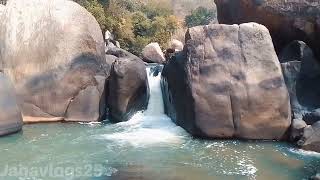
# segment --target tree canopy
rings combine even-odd
[[[211,9],[208,9],[204,7],[200,7],[196,9],[191,13],[191,14],[185,17],[185,23],[187,27],[192,27],[202,25],[207,25],[214,20],[215,20],[215,10]]]
[[[162,48],[167,48],[167,44],[173,34],[179,27],[179,20],[174,16],[169,4],[155,0],[150,0],[143,2],[140,0],[74,0],[77,2],[88,10],[97,20],[103,32],[109,30],[121,44],[121,47],[139,56],[144,47],[151,42],[158,42]]]

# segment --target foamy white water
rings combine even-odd
[[[150,97],[147,110],[143,112],[137,112],[130,120],[126,122],[122,122],[117,124],[118,128],[120,127],[125,130],[121,132],[110,134],[106,134],[102,136],[107,139],[120,141],[124,143],[128,142],[136,146],[151,145],[155,143],[182,143],[182,136],[186,135],[185,131],[181,128],[175,125],[167,115],[165,114],[161,88],[160,84],[161,78],[161,72],[157,76],[153,76],[153,72],[151,72],[151,67],[147,67],[148,80],[149,84],[150,92]]]
[[[290,148],[289,151],[293,152],[291,153],[301,154],[299,155],[309,156],[320,157],[320,153],[311,151],[307,151],[302,149]]]

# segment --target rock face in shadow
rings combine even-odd
[[[320,64],[315,58],[312,51],[304,42],[300,41],[295,41],[290,43],[281,54],[280,58],[283,63],[281,64],[285,80],[290,94],[291,104],[293,112],[294,118],[299,119],[303,119],[305,115],[311,116],[313,111],[320,108],[320,89],[318,85],[320,81]]]
[[[294,41],[287,46],[281,54],[280,58],[283,63],[281,64],[286,84],[290,93],[291,105],[294,119],[291,128],[291,140],[303,149],[320,152],[320,105],[319,101],[320,95],[319,80],[320,82],[320,64],[315,58],[311,49],[302,41]]]
[[[181,126],[193,135],[212,138],[232,138],[234,137],[244,139],[282,139],[286,137],[288,129],[291,123],[291,117],[288,92],[284,82],[280,64],[276,55],[269,32],[264,26],[254,23],[235,25],[213,25],[196,27],[189,29],[186,35],[186,45],[183,51],[172,58],[164,68],[162,75],[162,87],[164,98],[166,112],[177,124]]]
[[[220,23],[229,24],[235,24],[250,22],[256,22],[264,25],[269,29],[277,51],[279,52],[288,44],[294,40],[303,40],[314,50],[317,57],[320,57],[320,2],[317,0],[309,0],[305,1],[295,0],[215,0],[218,11],[218,18]]]
[[[7,5],[3,15],[3,19],[0,23],[0,42],[3,43],[0,48],[0,68],[11,78],[15,85],[25,121],[54,121],[58,120],[75,121],[98,121],[104,118],[106,106],[105,103],[105,80],[108,76],[110,69],[105,62],[104,43],[100,27],[92,15],[79,5],[71,1],[61,0],[44,1],[40,0],[10,0]]]
[[[6,135],[9,134],[14,133],[21,130],[23,125],[21,112],[16,99],[15,90],[9,79],[2,73],[0,71],[0,108],[1,112],[0,117],[0,136]]]
[[[147,107],[150,94],[149,89],[147,74],[144,62],[139,58],[132,54],[122,49],[118,48],[110,48],[107,52],[108,56],[111,56],[115,57],[113,64],[112,63],[110,78],[108,84],[109,85],[108,92],[108,100],[109,116],[112,121],[117,122],[125,121],[129,120],[131,116],[138,111],[146,109]]]

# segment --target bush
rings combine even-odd
[[[193,11],[192,11],[191,15],[186,16],[185,19],[185,23],[187,27],[192,27],[202,25],[207,25],[214,20],[215,20],[215,14],[216,14],[215,10],[210,10],[206,8],[202,7],[200,7]]]
[[[158,42],[162,48],[166,48],[168,42],[171,38],[172,34],[176,31],[179,26],[177,18],[172,15],[172,10],[170,7],[169,1],[160,0],[150,0],[146,3],[142,3],[138,0],[75,0],[80,4],[86,8],[97,20],[103,32],[109,30],[119,42],[122,48],[127,50],[136,55],[140,56],[143,48],[148,44],[152,42]]]

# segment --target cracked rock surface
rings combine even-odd
[[[162,88],[164,96],[165,106],[166,112],[176,123],[184,128],[193,135],[212,138],[230,138],[235,137],[243,139],[281,139],[286,138],[286,134],[291,122],[291,117],[288,92],[282,74],[281,67],[274,49],[270,35],[268,31],[264,26],[254,23],[249,23],[238,25],[214,25],[194,27],[188,30],[186,37],[186,46],[183,51],[172,58],[164,68],[162,78]]]

